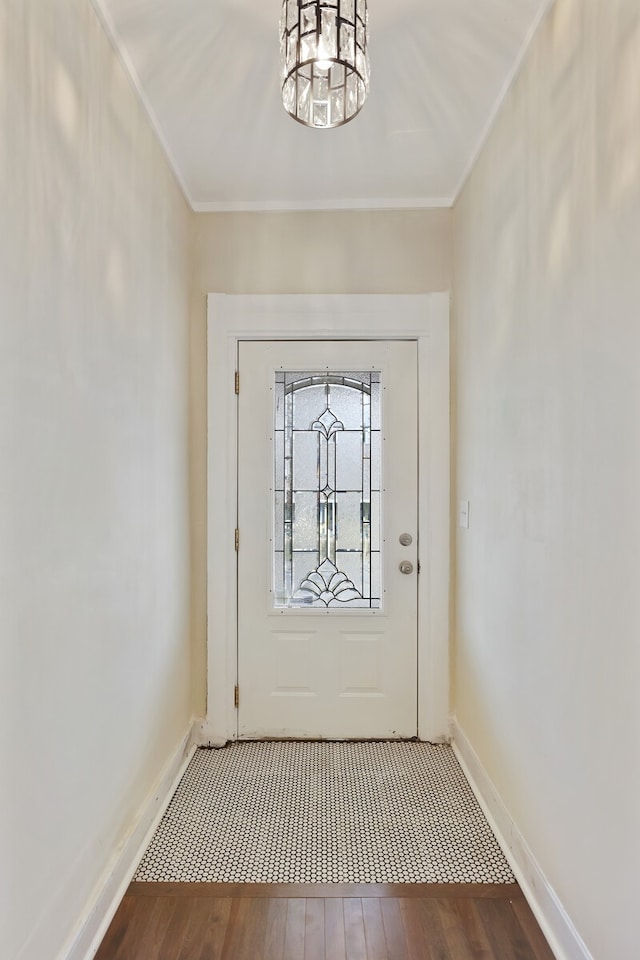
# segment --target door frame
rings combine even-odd
[[[207,295],[208,415],[207,438],[207,714],[198,731],[198,741],[216,746],[237,738],[237,717],[233,692],[237,679],[237,567],[235,545],[237,498],[237,405],[234,386],[239,340],[275,340],[406,339],[418,342],[418,530],[421,570],[418,583],[418,738],[434,742],[449,739],[450,479],[449,293],[417,295]]]

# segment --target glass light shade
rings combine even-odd
[[[367,0],[283,0],[280,26],[282,94],[284,107],[293,118],[304,125],[317,128],[329,128],[339,126],[349,121],[361,110],[369,91],[368,22]]]

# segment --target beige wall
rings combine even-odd
[[[457,531],[457,637],[455,703],[458,719],[542,868],[596,960],[631,960],[638,956],[637,908],[640,792],[640,506],[640,5],[634,0],[558,0],[539,33],[455,212],[454,294],[457,349],[457,497],[471,500],[471,529]]]
[[[188,384],[189,213],[133,92],[87,0],[11,0],[0,7],[0,531],[0,957],[45,960],[57,956],[137,816],[163,765],[177,748],[190,720],[187,394]]]
[[[198,214],[194,219],[193,254],[194,273],[191,315],[191,409],[192,579],[194,702],[197,716],[205,714],[206,658],[206,293],[250,294],[339,293],[424,293],[450,290],[452,213],[449,209],[428,211]]]

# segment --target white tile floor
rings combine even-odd
[[[140,881],[312,882],[513,882],[513,875],[449,746],[414,743],[245,742],[233,744],[221,750],[197,750],[134,877]]]

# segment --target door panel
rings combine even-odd
[[[240,393],[239,397],[238,582],[238,678],[240,693],[238,728],[239,737],[408,737],[416,735],[417,561],[417,344],[407,341],[253,342],[239,344]],[[399,571],[402,561],[414,565],[410,573]],[[407,532],[412,542],[403,546],[398,538]]]

